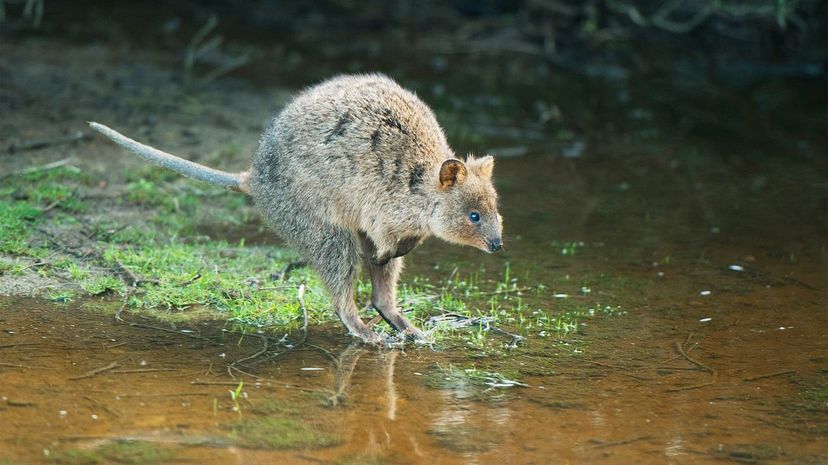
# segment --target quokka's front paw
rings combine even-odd
[[[380,346],[385,345],[386,341],[381,335],[369,330],[366,333],[352,334],[358,338],[366,344],[372,345],[376,345]]]

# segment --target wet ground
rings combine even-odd
[[[774,283],[746,276],[738,293],[715,288],[706,297],[693,292],[666,309],[644,304],[622,316],[595,319],[576,337],[533,339],[493,365],[527,385],[491,387],[507,383],[456,367],[488,365],[471,351],[438,352],[423,348],[384,352],[350,345],[335,328],[314,330],[305,345],[270,360],[283,349],[264,353],[264,336],[240,336],[213,322],[178,328],[190,335],[167,333],[168,325],[127,317],[132,324],[117,323],[109,316],[56,307],[28,299],[4,299],[0,316],[1,385],[0,448],[8,463],[37,463],[53,456],[60,463],[109,463],[124,447],[130,460],[149,455],[145,463],[510,463],[533,464],[560,463],[826,463],[825,435],[828,430],[825,401],[827,351],[825,301],[820,292],[796,282]],[[584,343],[581,354],[572,355],[572,338]],[[237,403],[231,394],[244,379]],[[226,368],[233,363],[252,377]]]

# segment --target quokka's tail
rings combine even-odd
[[[214,185],[249,194],[248,180],[248,172],[236,173],[229,173],[204,166],[173,155],[135,141],[104,125],[94,122],[89,122],[90,127],[121,146],[136,154],[143,159],[149,162],[174,171],[186,176]]]

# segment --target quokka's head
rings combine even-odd
[[[476,158],[469,156],[464,162],[456,159],[445,160],[440,169],[436,189],[438,202],[431,216],[431,229],[438,238],[454,243],[472,246],[488,252],[494,252],[502,248],[502,219],[497,208],[497,194],[492,183],[492,174],[494,161],[491,156]]]

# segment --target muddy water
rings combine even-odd
[[[176,327],[130,315],[120,324],[107,315],[20,298],[0,300],[0,456],[8,463],[117,463],[364,464],[582,464],[828,463],[828,350],[824,219],[820,214],[820,179],[806,167],[723,169],[718,165],[686,169],[646,158],[606,159],[599,163],[577,162],[552,156],[499,161],[508,251],[491,257],[432,243],[411,255],[413,272],[441,276],[448,261],[496,280],[507,261],[522,284],[545,286],[543,291],[525,293],[525,311],[557,312],[578,307],[614,306],[615,314],[587,318],[573,334],[531,335],[524,344],[503,354],[480,355],[476,348],[410,348],[404,351],[383,351],[350,345],[338,327],[313,328],[306,343],[288,352],[278,337],[238,334],[222,323],[205,322]],[[519,387],[464,368],[473,366],[526,384]]]
[[[825,463],[826,408],[806,404],[802,393],[824,381],[827,350],[825,313],[812,310],[821,298],[812,290],[793,284],[775,292],[764,286],[735,295],[689,298],[686,306],[650,312],[648,316],[596,321],[581,338],[591,341],[582,357],[556,357],[551,353],[568,352],[566,340],[532,341],[514,352],[510,366],[526,374],[520,378],[528,387],[482,389],[459,373],[434,369],[464,362],[470,354],[443,353],[422,349],[386,352],[351,346],[334,331],[315,330],[306,345],[272,360],[237,364],[256,378],[235,371],[232,379],[226,366],[264,350],[262,338],[237,335],[212,322],[184,327],[189,336],[158,330],[169,326],[135,318],[131,326],[101,315],[56,308],[26,299],[6,300],[2,311],[0,449],[9,463],[39,463],[47,453],[65,463],[91,463],[66,455],[68,450],[101,451],[121,440],[168,452],[163,463],[537,463]],[[309,435],[281,450],[257,443],[256,422],[283,418]],[[237,387],[238,379],[246,379],[236,412],[229,392]],[[702,369],[677,353],[676,343],[686,348],[687,356],[710,369]]]

